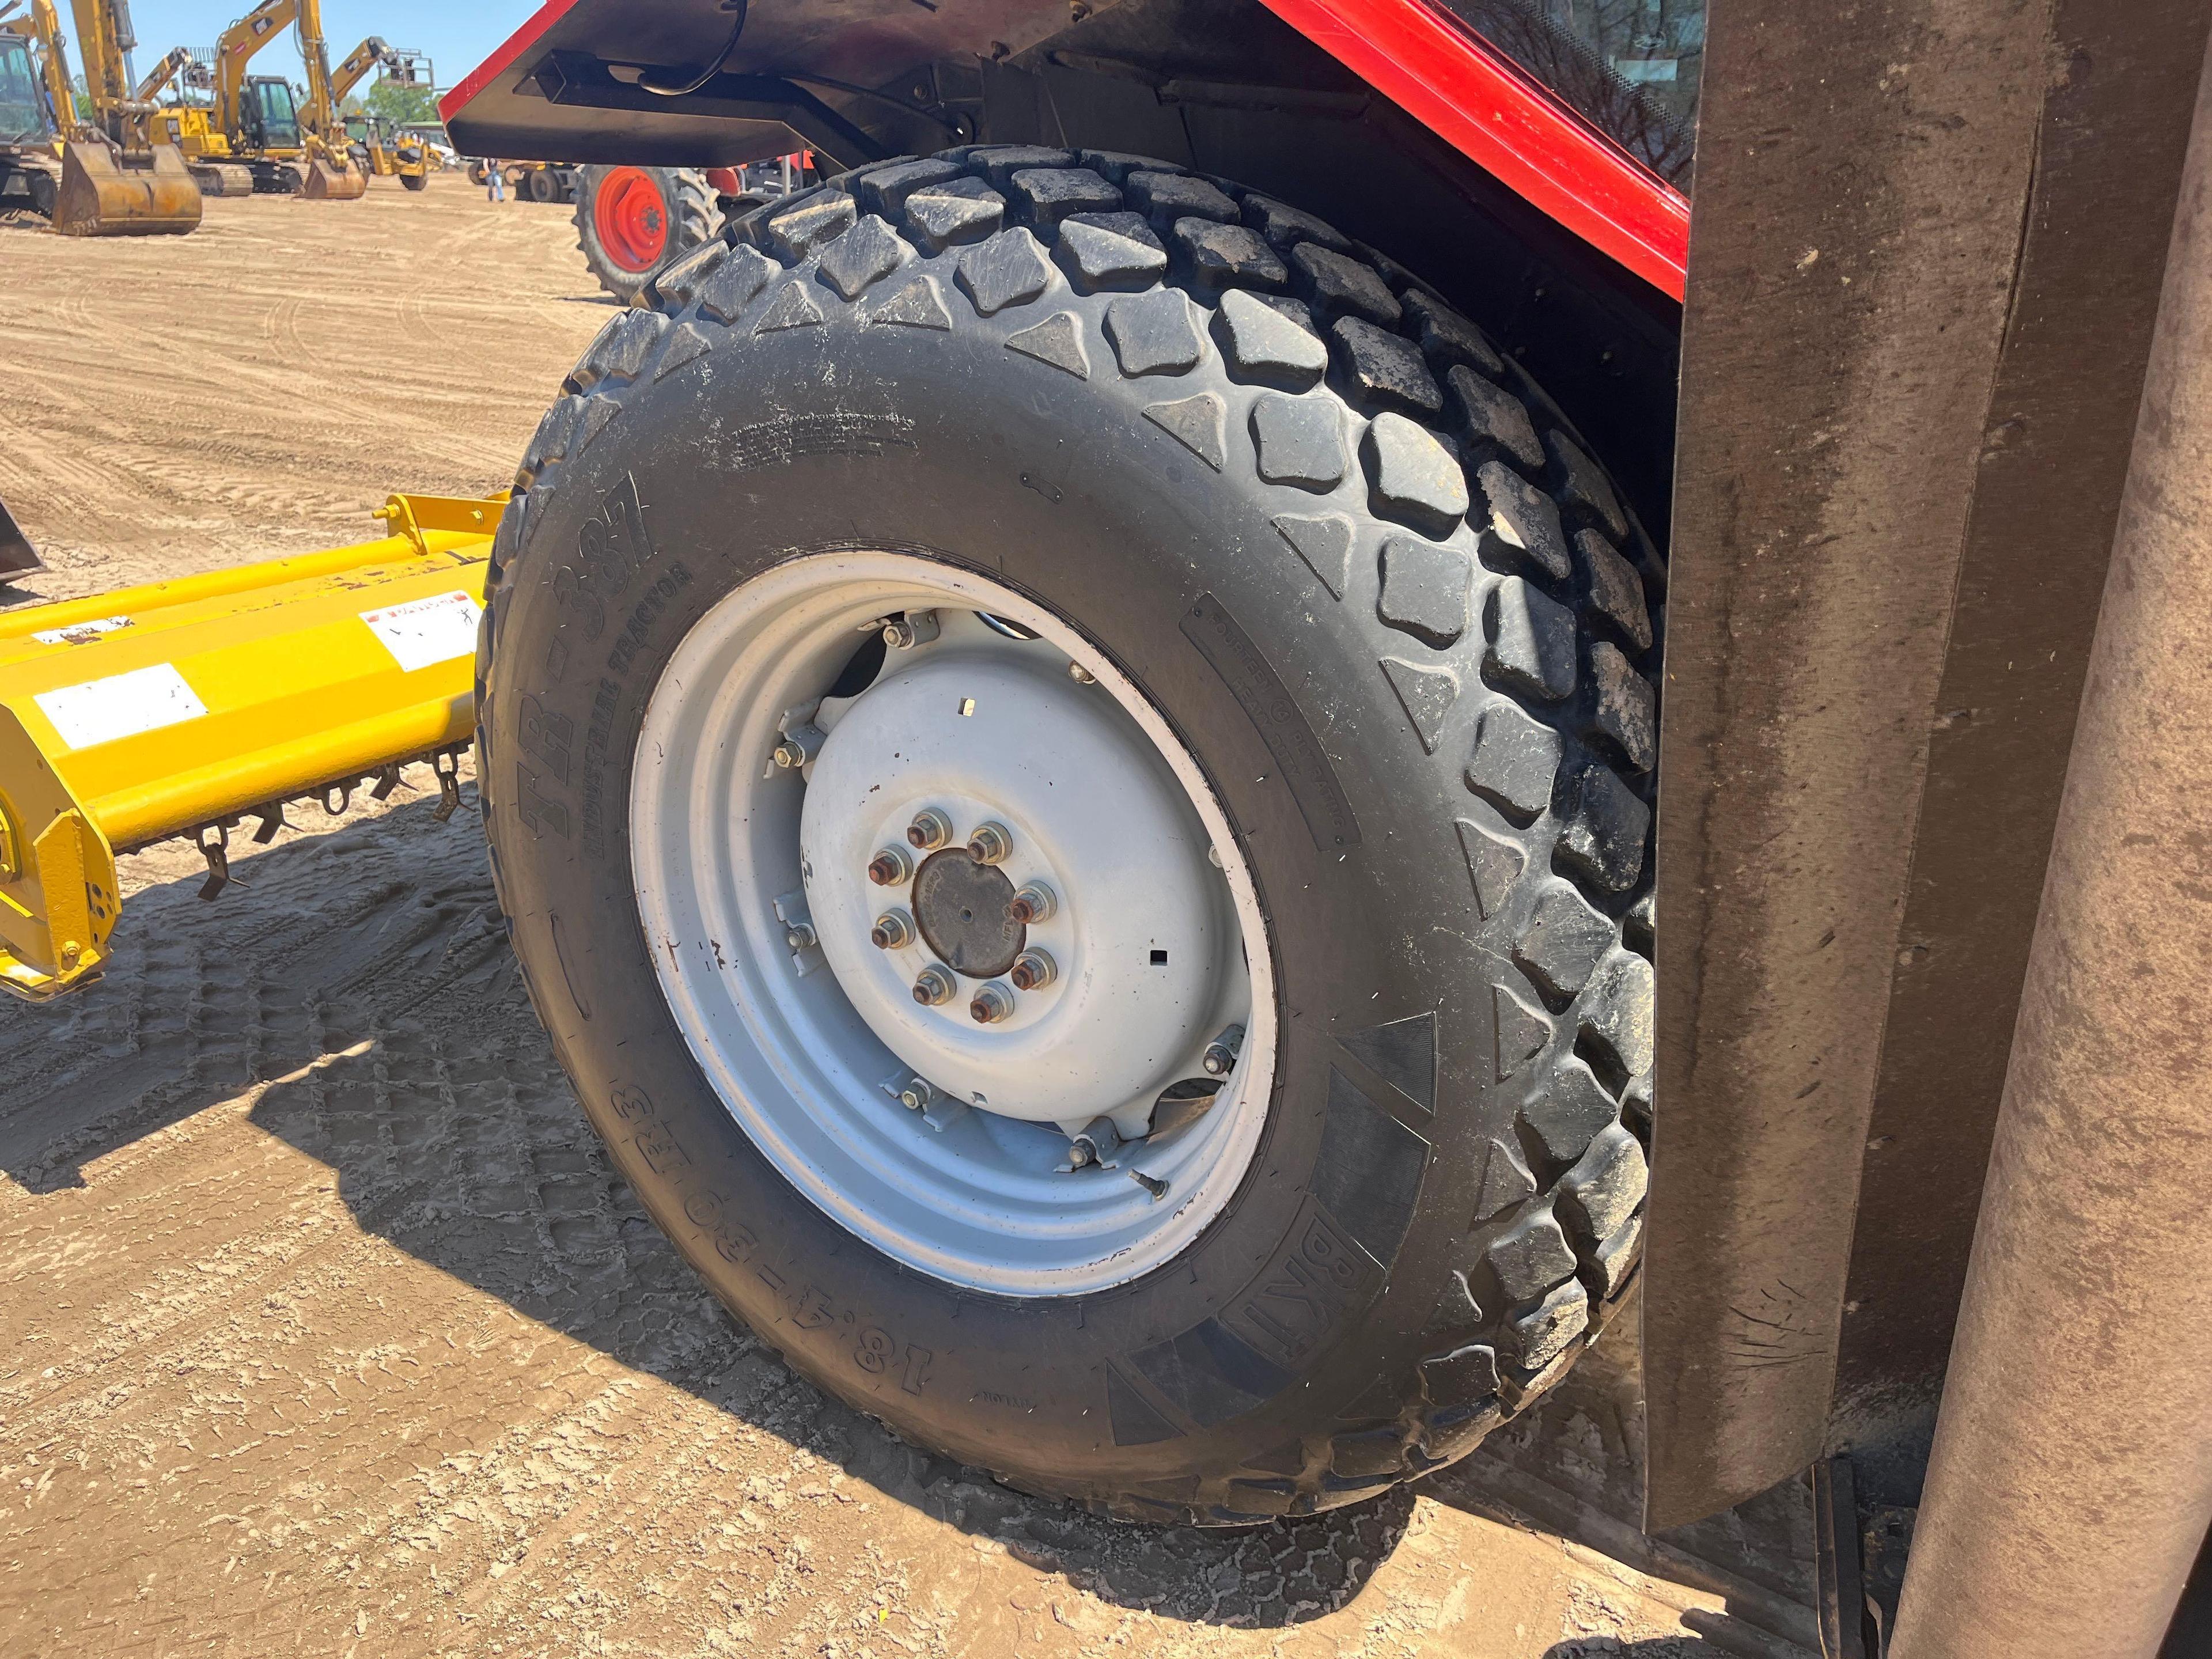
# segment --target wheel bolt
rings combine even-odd
[[[910,1110],[920,1110],[929,1105],[933,1093],[932,1086],[921,1079],[916,1078],[910,1080],[902,1089],[898,1097],[901,1104]]]
[[[870,934],[871,943],[880,949],[890,950],[900,949],[911,943],[916,934],[911,918],[904,910],[895,908],[888,911],[876,920]]]
[[[797,920],[787,926],[786,933],[787,944],[794,951],[803,951],[818,943],[816,931],[809,921]]]
[[[1040,883],[1031,883],[1021,887],[1009,904],[1009,915],[1012,920],[1025,927],[1046,921],[1056,910],[1056,897],[1049,888]]]
[[[924,1006],[939,1006],[948,1001],[957,994],[957,982],[950,969],[933,963],[923,970],[914,983],[912,993],[915,1001]]]
[[[896,886],[903,884],[912,875],[912,860],[904,848],[888,847],[876,853],[869,865],[867,872],[872,882],[881,886]]]
[[[906,831],[906,839],[911,847],[921,851],[933,851],[945,845],[952,835],[951,823],[944,813],[935,809],[926,809],[916,815]]]
[[[1095,677],[1079,663],[1071,660],[1068,670],[1070,678],[1077,683],[1087,684],[1095,683]]]
[[[1032,949],[1022,952],[1012,965],[1009,976],[1015,989],[1024,992],[1038,990],[1052,983],[1056,976],[1056,966],[1050,956],[1043,951]]]
[[[998,1024],[1011,1017],[1015,1011],[1015,997],[1005,986],[992,981],[981,986],[975,993],[969,1006],[970,1017],[978,1024]]]
[[[1241,1024],[1231,1024],[1210,1042],[1201,1058],[1202,1069],[1210,1076],[1224,1077],[1233,1069],[1244,1035],[1244,1027]]]
[[[988,821],[975,830],[969,841],[967,849],[971,859],[976,863],[989,866],[1003,862],[1012,852],[1011,834],[1002,824]]]
[[[780,768],[787,769],[801,767],[805,763],[807,757],[803,745],[787,738],[778,745],[774,752],[774,763]]]

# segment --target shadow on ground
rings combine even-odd
[[[1184,1621],[1279,1628],[1334,1613],[1356,1596],[1403,1536],[1414,1500],[1405,1490],[1353,1510],[1237,1534],[1126,1527],[1001,1488],[981,1474],[913,1449],[799,1378],[714,1303],[642,1211],[587,1127],[528,1004],[500,923],[472,812],[438,825],[423,801],[329,835],[270,848],[240,867],[247,889],[203,905],[193,878],[150,889],[129,901],[107,981],[60,1006],[0,1012],[0,1169],[33,1194],[82,1185],[86,1164],[211,1105],[258,1091],[249,1121],[327,1165],[359,1226],[518,1310],[836,1463],[881,1492],[1113,1602]]]

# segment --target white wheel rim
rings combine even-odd
[[[641,920],[657,977],[686,1043],[735,1121],[780,1172],[827,1214],[893,1258],[945,1281],[1012,1296],[1066,1295],[1124,1284],[1177,1257],[1219,1213],[1248,1171],[1263,1130],[1276,1064],[1274,977],[1255,884],[1224,815],[1196,763],[1144,695],[1068,624],[1033,601],[963,568],[897,553],[848,551],[790,561],[728,594],[690,629],[653,690],[637,745],[631,797],[632,863]],[[928,943],[887,951],[868,942],[868,921],[896,902],[919,923],[951,918],[933,885],[921,916],[911,878],[885,890],[866,878],[869,853],[892,843],[923,801],[945,811],[962,839],[988,817],[1012,830],[1006,888],[1042,880],[1057,903],[1024,942],[1049,954],[1058,975],[1043,988],[1016,994],[1008,978],[961,975],[951,1004],[921,1007],[909,994],[918,967],[943,960]],[[1159,1090],[1203,1075],[1200,1052],[1235,1025],[1243,1038],[1213,1105],[1176,1127],[1106,1153],[1118,1166],[1062,1171],[1072,1133],[1101,1115],[1139,1134]],[[868,690],[811,714],[877,617],[931,611],[941,621],[937,639],[892,652]],[[979,1105],[919,1113],[892,1098],[900,1080],[918,1075]],[[801,775],[771,760],[786,730],[817,722],[829,733]],[[976,1025],[965,1006],[984,982],[1012,994],[1016,1012],[1000,1024]],[[818,943],[794,952],[787,930],[803,916]],[[1008,640],[981,617],[1012,623],[1034,640]],[[982,890],[974,866],[942,872]]]

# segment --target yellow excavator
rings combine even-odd
[[[301,194],[310,199],[354,199],[366,191],[366,173],[352,162],[334,98],[318,0],[264,0],[219,36],[210,75],[211,99],[206,106],[185,103],[161,107],[150,117],[155,131],[174,140],[204,188],[217,168],[243,168],[256,192]],[[289,26],[296,26],[299,50],[307,75],[307,97],[302,105],[283,76],[246,75],[250,60]],[[230,179],[221,179],[209,193],[229,193]]]
[[[121,70],[127,31],[118,27],[112,0],[74,0],[93,120],[88,124],[76,118],[64,40],[52,0],[32,0],[27,18],[12,18],[13,7],[0,9],[0,30],[6,31],[10,70],[2,78],[20,87],[36,52],[39,66],[27,89],[37,94],[18,131],[9,117],[14,143],[5,170],[23,179],[34,209],[40,202],[59,234],[88,236],[189,233],[201,222],[201,198],[180,154],[172,146],[149,143],[137,118],[149,109],[131,99]],[[58,161],[58,171],[50,173],[40,152]]]
[[[68,68],[52,49],[44,49],[33,21],[15,15],[16,5],[0,8],[0,211],[27,210],[51,221],[59,191],[62,113],[70,109]]]
[[[214,121],[212,99],[214,79],[204,53],[182,46],[173,48],[151,69],[136,90],[135,98],[152,110],[144,118],[149,142],[176,145],[203,196],[238,197],[251,194],[254,187],[252,169],[231,155],[227,137]],[[161,97],[173,82],[177,91],[177,100],[164,104]]]
[[[403,136],[394,137],[384,118],[374,115],[338,117],[356,161],[375,177],[398,177],[405,189],[419,191],[425,187],[433,163],[428,146]],[[370,36],[347,54],[331,75],[329,95],[333,109],[341,109],[354,88],[373,70],[381,70],[380,79],[408,87],[419,84],[416,65],[423,61],[420,53],[392,48],[380,37]]]

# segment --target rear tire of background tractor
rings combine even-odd
[[[477,763],[492,871],[530,992],[582,1103],[627,1182],[714,1291],[815,1382],[913,1441],[1041,1492],[1134,1520],[1237,1525],[1353,1504],[1462,1455],[1560,1377],[1618,1306],[1637,1269],[1651,1117],[1651,872],[1661,559],[1557,406],[1433,289],[1315,217],[1222,181],[1122,155],[994,146],[872,167],[760,210],[662,273],[591,346],[529,445],[495,543],[479,647]],[[696,1018],[732,942],[650,930],[631,824],[669,748],[641,741],[653,702],[718,683],[683,655],[727,617],[832,559],[888,553],[991,582],[1053,619],[1115,678],[1195,763],[1255,893],[1279,1030],[1256,1153],[1212,1221],[1146,1272],[1094,1274],[1081,1293],[1003,1293],[884,1249],[858,1194],[834,1207],[804,1194],[783,1149],[738,1127],[781,1109],[787,1071],[732,1069],[715,1044],[776,1042],[757,1011],[704,1038]],[[709,873],[763,913],[821,896],[812,854],[792,840],[788,871],[738,860]],[[841,970],[771,945],[821,999],[848,994]],[[860,650],[831,695],[902,683]],[[772,732],[732,775],[775,779]],[[748,809],[702,799],[695,821],[713,830]],[[855,1074],[852,1100],[902,1111]]]
[[[575,170],[574,222],[586,263],[603,289],[627,306],[640,305],[647,285],[657,272],[714,236],[722,223],[715,196],[702,171],[672,167],[586,166]]]
[[[529,199],[535,203],[548,204],[560,201],[562,194],[558,175],[550,168],[540,167],[532,170],[528,176],[526,189]]]

